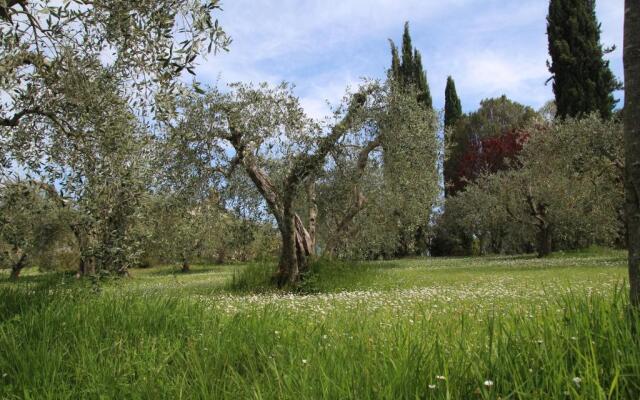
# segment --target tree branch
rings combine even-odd
[[[281,224],[283,217],[282,206],[281,201],[276,191],[274,186],[265,172],[254,163],[252,156],[246,153],[246,146],[242,142],[242,138],[243,134],[234,127],[230,126],[231,133],[228,139],[236,151],[236,155],[237,163],[242,164],[250,178],[256,186],[256,187],[267,203],[268,206],[274,215],[279,225]]]
[[[302,155],[295,160],[292,168],[286,183],[287,188],[291,189],[296,186],[316,170],[321,167],[329,152],[333,149],[340,138],[351,129],[357,112],[361,110],[366,101],[366,93],[358,93],[354,95],[348,111],[344,118],[337,124],[332,129],[331,133],[320,141],[317,152],[311,155]]]
[[[0,126],[13,127],[17,126],[21,118],[28,115],[41,115],[42,111],[38,108],[33,108],[29,109],[25,109],[15,113],[11,118],[4,118],[0,119]]]
[[[11,19],[10,9],[14,6],[19,4],[23,7],[25,7],[26,0],[9,0],[7,1],[6,2],[6,6],[0,6],[0,19],[2,19],[8,22],[12,22]]]
[[[364,174],[368,161],[370,153],[383,144],[379,136],[367,144],[361,151],[358,156],[358,160],[356,164],[356,172],[354,177],[356,182],[353,187],[354,195],[354,201],[347,210],[345,214],[338,224],[334,234],[328,242],[327,247],[327,253],[332,254],[337,246],[343,233],[346,232],[350,224],[360,211],[366,207],[367,199],[359,189],[358,182]]]

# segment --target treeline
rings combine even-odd
[[[407,23],[400,48],[391,41],[391,62],[385,80],[366,80],[355,90],[347,93],[328,122],[308,118],[288,83],[276,86],[237,83],[222,88],[182,83],[181,75],[191,73],[204,52],[226,48],[230,41],[213,16],[220,6],[217,1],[190,2],[184,6],[148,0],[128,4],[90,5],[74,0],[58,6],[12,2],[0,6],[0,24],[9,39],[1,43],[2,89],[10,100],[2,109],[0,124],[2,179],[0,189],[0,265],[17,277],[26,265],[77,270],[78,275],[109,273],[125,275],[133,267],[172,262],[187,272],[191,263],[278,259],[278,268],[274,278],[279,285],[295,284],[307,271],[310,259],[318,256],[367,259],[423,255],[537,251],[543,255],[554,249],[622,241],[620,127],[613,112],[612,92],[617,85],[604,60],[597,28],[575,42],[587,48],[560,43],[578,32],[560,27],[566,19],[549,14],[550,40],[561,50],[581,51],[571,55],[551,53],[556,103],[539,112],[504,98],[484,100],[479,110],[465,115],[452,78],[447,84],[444,120],[445,144],[440,141],[441,122],[434,107],[421,53],[413,45]],[[592,65],[577,81],[562,77],[575,75],[571,68]],[[444,173],[446,202],[441,202],[441,168]],[[583,12],[579,15],[596,24],[595,13]],[[564,110],[567,103],[580,104],[582,108]]]
[[[78,276],[110,273],[124,275],[133,267],[172,262],[186,271],[193,262],[224,262],[271,258],[279,259],[275,280],[280,286],[298,282],[314,256],[357,257],[414,252],[417,231],[428,225],[439,193],[437,166],[438,148],[437,124],[419,54],[405,38],[397,73],[391,72],[386,80],[367,80],[336,106],[333,121],[317,122],[307,116],[289,85],[270,86],[238,83],[222,88],[182,84],[182,73],[191,73],[202,52],[226,48],[229,40],[212,16],[219,8],[217,1],[190,2],[185,6],[145,0],[134,4],[87,4],[71,1],[61,5],[13,2],[0,6],[2,28],[12,39],[2,43],[3,89],[11,99],[3,109],[1,122],[2,176],[0,195],[0,265],[11,270],[15,279],[25,267],[76,269]],[[106,51],[114,56],[105,61]]]
[[[459,255],[537,252],[542,258],[552,251],[582,248],[592,245],[626,246],[624,199],[624,163],[622,111],[616,112],[613,91],[622,87],[614,77],[604,56],[611,49],[604,49],[600,41],[600,26],[596,18],[594,2],[576,2],[552,0],[549,5],[547,32],[551,59],[549,66],[555,99],[537,111],[504,98],[484,100],[477,111],[463,115],[453,79],[448,80],[446,92],[445,116],[446,158],[444,164],[445,196],[444,211],[438,218],[431,248],[432,255]]]

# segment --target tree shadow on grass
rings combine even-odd
[[[18,315],[23,315],[34,309],[40,309],[49,305],[54,297],[52,295],[62,288],[67,289],[76,290],[81,287],[88,287],[88,282],[77,282],[73,273],[65,272],[53,272],[39,275],[30,275],[21,277],[17,280],[4,279],[0,280],[0,323],[11,319]]]
[[[180,276],[186,276],[204,274],[229,272],[233,266],[226,264],[220,265],[202,265],[192,266],[190,270],[186,272],[179,267],[172,267],[156,268],[158,269],[144,274],[150,276],[169,276],[173,275]]]

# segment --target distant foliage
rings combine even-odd
[[[531,130],[530,136],[517,157],[517,167],[496,172],[487,171],[467,186],[465,190],[447,200],[443,225],[450,232],[466,232],[472,240],[478,240],[480,252],[519,252],[535,250],[543,257],[553,250],[580,248],[595,244],[610,245],[618,241],[624,233],[623,203],[623,182],[624,160],[622,154],[622,131],[620,123],[601,120],[595,114],[583,119],[570,119]]]
[[[478,110],[458,119],[455,125],[446,130],[445,135],[446,155],[444,165],[444,177],[448,195],[453,195],[463,189],[467,181],[461,178],[477,175],[482,172],[481,168],[476,168],[475,163],[484,157],[483,144],[488,146],[487,158],[499,158],[502,153],[503,159],[513,158],[508,155],[517,153],[519,144],[525,137],[518,138],[523,130],[542,118],[531,108],[510,100],[505,96],[498,98],[483,100]]]
[[[453,78],[450,75],[447,79],[445,93],[444,125],[445,129],[454,127],[458,120],[463,116],[462,109],[461,101],[458,96]]]
[[[477,141],[472,142],[469,149],[463,154],[458,165],[458,169],[454,177],[452,191],[457,192],[466,184],[474,181],[482,175],[494,173],[511,168],[517,168],[519,164],[518,157],[530,135],[524,131],[510,131],[498,136],[483,138]]]
[[[27,267],[36,266],[42,269],[51,269],[63,267],[66,261],[73,261],[77,259],[77,252],[69,226],[69,214],[58,202],[55,192],[51,193],[46,186],[39,182],[28,180],[13,180],[0,183],[0,268],[11,269],[12,278],[18,278],[22,270]]]

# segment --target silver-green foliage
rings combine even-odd
[[[385,86],[384,105],[378,109],[375,118],[377,131],[374,137],[377,146],[371,151],[369,161],[365,166],[357,164],[363,147],[357,147],[350,151],[348,147],[340,151],[327,174],[329,178],[320,198],[322,222],[320,241],[329,242],[333,236],[340,235],[335,255],[354,257],[368,257],[393,254],[400,246],[409,245],[413,251],[416,247],[415,236],[417,229],[428,224],[439,193],[436,163],[439,143],[436,134],[438,127],[437,117],[432,110],[426,110],[416,99],[412,92],[401,91]],[[349,226],[340,226],[351,213],[353,217]]]
[[[28,266],[36,265],[40,267],[54,267],[52,260],[54,254],[63,252],[69,249],[71,233],[67,223],[69,216],[64,209],[59,206],[57,199],[53,197],[47,187],[36,181],[15,179],[11,179],[0,182],[0,268],[11,268],[14,277],[19,276],[21,270]]]
[[[104,66],[109,67],[118,78],[122,92],[131,95],[136,104],[143,107],[156,105],[153,94],[159,94],[165,99],[178,88],[175,78],[185,71],[192,73],[200,54],[207,51],[225,49],[230,41],[213,16],[220,8],[219,0],[186,0],[93,1],[69,0],[57,2],[38,0],[9,0],[0,2],[0,91],[10,100],[3,104],[0,120],[2,126],[15,126],[24,117],[58,117],[50,109],[51,104],[43,103],[43,98],[50,96],[49,101],[55,103],[55,85],[63,58],[100,57]]]
[[[624,166],[622,154],[622,132],[620,123],[615,121],[604,121],[594,115],[581,119],[570,119],[532,128],[531,135],[513,169],[484,176],[468,186],[465,191],[447,200],[448,223],[456,225],[479,239],[486,251],[520,251],[535,247],[540,248],[542,239],[539,235],[547,235],[555,248],[574,248],[594,244],[611,244],[620,238],[623,220],[621,212],[623,201],[622,177]]]
[[[134,265],[139,254],[138,245],[141,239],[133,228],[142,214],[143,197],[150,183],[150,146],[152,142],[147,129],[132,113],[125,99],[118,94],[118,82],[108,70],[103,69],[96,60],[79,59],[65,64],[65,73],[60,73],[57,85],[59,112],[65,117],[59,123],[51,125],[47,120],[34,119],[26,121],[13,129],[8,147],[15,161],[50,184],[58,186],[67,205],[74,213],[73,227],[83,260],[91,265],[90,269],[109,269],[124,272],[128,266]]]

